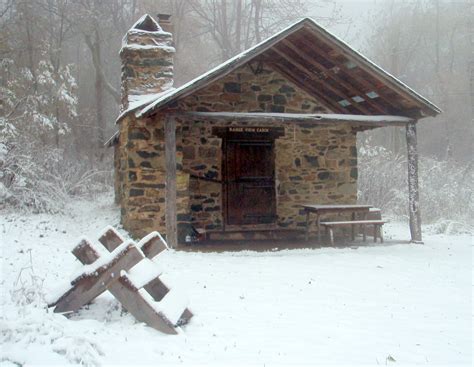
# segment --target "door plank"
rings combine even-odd
[[[225,145],[226,187],[226,223],[232,225],[244,225],[270,223],[274,221],[276,211],[275,182],[274,141],[264,141],[228,140]]]

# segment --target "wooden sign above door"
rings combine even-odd
[[[225,127],[213,127],[212,132],[213,134],[222,138],[235,138],[250,139],[255,138],[260,139],[264,138],[265,139],[272,140],[285,135],[284,127],[278,127],[256,126],[229,126]]]

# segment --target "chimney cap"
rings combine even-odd
[[[144,14],[132,27],[132,29],[135,29],[150,32],[158,32],[162,30],[158,23],[148,14]]]

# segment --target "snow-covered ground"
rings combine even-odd
[[[135,365],[266,365],[284,364],[345,365],[472,365],[472,287],[473,241],[470,235],[449,236],[425,234],[425,245],[407,245],[408,226],[397,223],[388,224],[385,229],[387,244],[340,249],[332,248],[274,251],[270,252],[200,253],[170,251],[159,258],[164,267],[168,284],[187,293],[195,316],[179,336],[168,336],[141,324],[125,312],[110,294],[103,294],[91,305],[69,318],[53,313],[45,307],[43,297],[68,278],[80,265],[69,251],[81,234],[93,238],[108,224],[118,226],[118,209],[111,204],[111,197],[103,197],[91,202],[73,202],[64,215],[38,215],[0,214],[1,278],[0,363],[6,365],[38,364]]]

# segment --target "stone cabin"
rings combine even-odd
[[[299,204],[356,203],[358,174],[356,140],[357,133],[364,130],[389,126],[406,126],[409,158],[412,173],[409,178],[412,237],[418,236],[419,223],[416,139],[416,123],[420,118],[438,115],[440,109],[354,50],[310,19],[303,19],[193,80],[177,88],[173,88],[173,61],[174,49],[169,16],[160,16],[158,22],[146,14],[126,33],[120,55],[122,62],[122,100],[121,113],[117,121],[120,130],[107,142],[115,147],[115,200],[120,204],[122,226],[137,238],[155,230],[167,235],[172,246],[182,243],[197,231],[213,239],[272,238],[298,236],[306,222]]]

